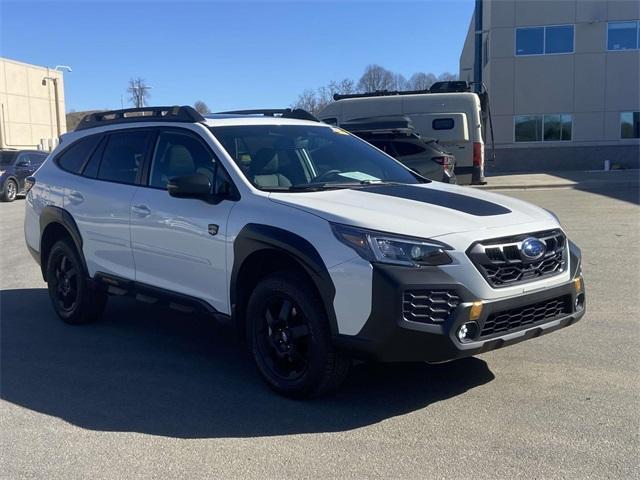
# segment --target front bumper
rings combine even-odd
[[[513,297],[483,302],[482,313],[476,321],[480,331],[494,314],[515,310],[559,298],[566,299],[566,309],[560,314],[501,332],[485,335],[478,335],[477,339],[461,341],[457,336],[458,329],[469,320],[473,302],[479,300],[464,286],[436,268],[428,275],[429,282],[425,285],[423,271],[400,267],[375,265],[373,273],[373,297],[371,314],[361,332],[356,336],[340,335],[335,338],[336,347],[354,357],[388,362],[399,361],[412,361],[443,362],[478,354],[524,341],[576,323],[582,318],[586,310],[584,282],[581,282],[581,292],[577,291],[573,280],[553,287]],[[455,291],[459,298],[459,303],[445,321],[437,324],[406,320],[402,309],[404,291],[415,289]],[[571,278],[580,276],[579,257]],[[581,307],[576,307],[576,298],[579,294]]]

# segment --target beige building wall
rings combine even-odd
[[[64,89],[64,82],[62,72],[3,58],[0,58],[0,148],[31,149],[49,150],[57,144],[59,135],[66,132]]]
[[[579,165],[580,159],[568,160],[576,151],[584,158],[585,147],[599,147],[591,166],[598,165],[599,158],[615,161],[616,152],[628,159],[640,156],[640,139],[620,139],[620,112],[640,111],[640,50],[607,51],[607,26],[610,21],[640,21],[640,0],[484,0],[483,13],[483,42],[487,43],[488,59],[484,59],[483,80],[489,91],[497,152],[504,149],[524,151],[503,157],[524,159],[526,155],[553,156],[551,150],[562,151],[555,156],[573,165]],[[516,27],[566,25],[574,25],[574,53],[515,56]],[[514,117],[519,114],[572,114],[572,140],[560,142],[514,142]],[[474,22],[472,18],[460,61],[460,79],[473,79]],[[626,147],[614,150],[603,147]]]

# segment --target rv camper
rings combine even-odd
[[[321,120],[327,123],[339,126],[344,123],[363,118],[394,115],[404,115],[409,117],[417,133],[425,137],[434,138],[456,157],[455,173],[459,184],[484,183],[484,144],[482,128],[480,96],[467,91],[461,91],[442,93],[430,93],[436,90],[432,87],[431,91],[409,92],[377,92],[369,94],[335,95],[336,101],[326,106],[318,115]]]

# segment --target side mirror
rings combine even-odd
[[[181,198],[197,198],[204,199],[211,196],[211,183],[209,179],[206,175],[199,173],[193,173],[195,174],[171,178],[167,184],[167,189],[170,196]]]

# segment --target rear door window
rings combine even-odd
[[[98,179],[108,181],[126,184],[135,184],[142,166],[144,160],[151,135],[151,131],[147,130],[145,131],[140,130],[136,131],[128,131],[113,133],[109,136],[102,158],[98,172]]]
[[[79,174],[83,166],[99,142],[100,135],[94,135],[82,139],[73,144],[58,156],[56,162],[62,169],[72,173]]]

